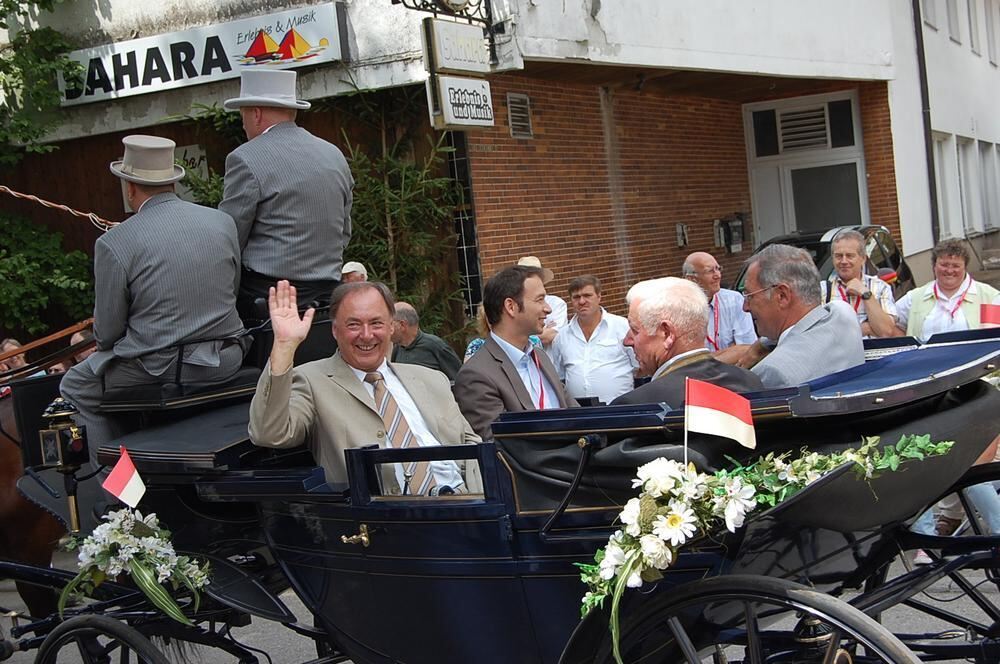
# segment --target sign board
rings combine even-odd
[[[422,30],[425,66],[430,73],[459,74],[470,73],[474,74],[489,73],[491,69],[489,48],[482,27],[465,23],[424,18]]]
[[[489,82],[479,79],[432,75],[427,82],[428,105],[431,113],[431,120],[435,129],[465,129],[478,126],[489,127],[494,126],[494,116]]]
[[[161,91],[238,77],[244,67],[294,68],[342,59],[341,18],[337,13],[343,11],[339,3],[327,3],[278,13],[74,51],[69,54],[70,58],[80,63],[84,72],[82,88],[67,88],[66,82],[60,78],[59,85],[65,107]]]

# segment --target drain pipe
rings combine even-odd
[[[940,225],[935,168],[934,167],[934,143],[932,134],[930,108],[929,92],[921,13],[920,0],[912,0],[912,10],[916,48],[921,101],[921,108],[924,132],[925,152],[929,190],[929,196],[931,219],[932,242],[936,244],[940,235]]]

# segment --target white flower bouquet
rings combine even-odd
[[[187,625],[192,624],[162,584],[169,583],[174,591],[185,586],[192,594],[194,611],[198,610],[200,599],[199,590],[209,583],[209,567],[186,556],[177,556],[170,539],[170,532],[160,527],[155,513],[144,516],[136,510],[123,509],[105,514],[103,522],[86,538],[70,540],[67,549],[79,549],[78,561],[79,573],[64,587],[59,598],[58,609],[61,616],[68,598],[75,593],[89,594],[104,581],[127,573],[152,603],[173,619]]]
[[[928,436],[902,436],[898,444],[880,448],[878,437],[865,438],[861,447],[827,455],[802,450],[798,458],[790,459],[792,453],[769,454],[746,466],[733,462],[737,467],[709,475],[676,461],[659,458],[638,468],[632,487],[640,489],[640,495],[628,501],[618,518],[622,526],[595,555],[593,564],[578,564],[583,582],[589,587],[581,602],[584,617],[595,607],[602,606],[608,595],[612,597],[610,623],[615,659],[621,663],[619,648],[619,607],[624,590],[662,579],[662,572],[673,564],[681,547],[695,538],[715,532],[722,526],[734,533],[743,525],[748,514],[761,506],[773,507],[824,475],[846,463],[854,463],[862,477],[870,478],[885,470],[895,471],[902,462],[948,453],[953,442],[931,442]]]

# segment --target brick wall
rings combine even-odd
[[[574,275],[590,272],[603,279],[605,307],[620,313],[628,286],[641,279],[679,274],[684,255],[696,250],[713,252],[725,270],[724,282],[734,278],[756,241],[752,236],[751,203],[740,102],[693,96],[667,96],[625,88],[612,91],[603,107],[599,87],[506,75],[491,78],[497,126],[467,133],[482,271],[484,279],[526,254],[535,254],[557,275],[549,290],[567,299],[566,284]],[[886,85],[879,82],[816,81],[815,88],[798,94],[812,94],[858,88],[867,172],[871,222],[888,226],[898,240],[899,224]],[[738,212],[746,214],[744,251],[729,256],[713,246],[713,220]],[[509,134],[506,92],[526,93],[531,99],[534,140],[512,139]],[[675,228],[679,222],[688,225],[689,246],[677,248]],[[614,127],[613,135],[605,137],[604,124]]]
[[[557,274],[549,289],[567,299],[566,285],[573,276],[593,272],[604,282],[604,304],[612,311],[623,312],[627,287],[640,279],[679,274],[684,255],[695,250],[712,250],[712,220],[741,210],[749,216],[750,202],[740,109],[738,103],[702,98],[672,98],[629,91],[614,91],[603,113],[599,88],[589,85],[561,84],[514,75],[491,78],[497,125],[490,130],[469,132],[468,138],[481,261],[484,278],[528,253],[536,255]],[[531,99],[534,140],[510,139],[507,121],[506,92],[527,93]],[[733,275],[749,251],[730,256],[719,254],[720,263]],[[614,125],[615,155],[609,164],[603,123]],[[690,245],[677,248],[675,223],[688,223]]]

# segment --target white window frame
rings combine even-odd
[[[923,20],[926,25],[935,30],[938,29],[937,23],[936,4],[937,0],[921,0],[921,7],[923,16]]]
[[[984,0],[984,5],[985,23],[987,39],[987,52],[990,63],[996,66],[998,53],[997,52],[997,0]]]
[[[980,190],[982,199],[983,219],[984,230],[989,230],[1000,227],[1000,192],[997,187],[998,180],[997,171],[996,146],[992,143],[984,141],[978,141],[978,148],[980,175]]]
[[[959,15],[958,0],[946,0],[947,25],[949,36],[951,40],[958,44],[962,44],[961,37],[961,28],[959,20]]]
[[[977,0],[966,0],[968,19],[970,48],[974,54],[981,55],[981,44],[979,30],[979,4]]]

